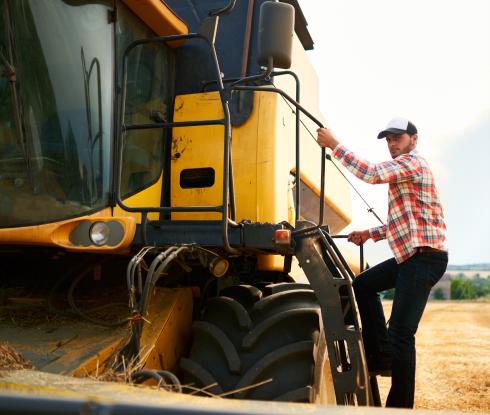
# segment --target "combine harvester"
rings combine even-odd
[[[368,406],[380,405],[375,377],[369,378],[351,282],[360,267],[345,259],[333,239],[350,221],[350,194],[341,176],[310,135],[321,123],[311,114],[318,114],[317,77],[305,53],[313,44],[298,2],[245,1],[119,0],[0,0],[0,257],[1,261],[0,332],[0,413],[219,413],[289,413],[291,404],[250,402],[256,400]],[[311,405],[311,413],[326,410]]]

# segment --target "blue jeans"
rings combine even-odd
[[[448,254],[444,252],[424,252],[417,253],[402,263],[397,264],[394,258],[385,261],[365,271],[354,280],[353,286],[362,322],[364,344],[367,356],[375,359],[380,356],[388,354],[392,356],[392,385],[387,399],[386,406],[391,407],[413,408],[415,383],[416,354],[415,349],[415,334],[427,302],[431,288],[437,283],[444,274],[448,261]],[[385,290],[395,288],[395,292],[389,326],[387,330],[379,293]]]

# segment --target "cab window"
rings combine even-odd
[[[125,111],[125,125],[169,121],[173,81],[173,59],[172,50],[164,45],[140,45],[130,53],[128,68],[127,93]],[[164,156],[163,151],[164,136],[169,131],[162,129],[148,129],[144,130],[130,130],[125,133],[122,166],[121,193],[124,198],[149,186],[157,181],[162,173]],[[156,36],[144,23],[120,2],[117,11],[116,38],[117,44],[118,90],[121,91],[123,54],[127,46],[135,40]]]

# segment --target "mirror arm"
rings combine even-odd
[[[230,2],[224,7],[223,8],[210,11],[208,15],[211,16],[222,16],[228,14],[232,12],[235,6],[236,2],[236,0],[230,0]]]
[[[269,56],[271,57],[268,57],[268,64],[266,69],[260,74],[247,77],[239,79],[228,86],[227,89],[231,90],[232,89],[236,86],[240,84],[241,84],[254,81],[269,80],[274,69],[273,62],[273,57]]]

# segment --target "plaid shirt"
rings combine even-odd
[[[389,183],[388,198],[389,196],[388,221],[387,225],[369,229],[370,236],[375,242],[386,238],[397,262],[403,262],[413,255],[417,247],[426,246],[446,251],[446,229],[443,211],[431,171],[426,160],[414,150],[407,154],[403,154],[392,160],[375,164],[360,158],[340,144],[334,150],[332,155],[357,177],[366,182],[372,184]]]

